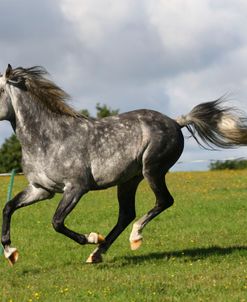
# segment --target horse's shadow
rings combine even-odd
[[[182,250],[151,253],[140,255],[129,255],[122,257],[115,257],[111,262],[110,260],[110,265],[114,263],[121,263],[121,266],[126,266],[130,265],[143,263],[148,262],[152,262],[156,260],[161,260],[168,261],[171,259],[175,260],[177,259],[181,259],[185,262],[191,262],[205,259],[211,257],[215,256],[219,256],[219,257],[242,251],[247,253],[247,246],[235,246],[225,247],[214,246],[210,247],[201,248],[201,247],[190,249],[186,249]]]
[[[235,246],[225,247],[213,246],[211,247],[201,247],[190,249],[171,251],[160,252],[148,253],[140,255],[134,255],[118,256],[114,257],[110,260],[106,260],[106,262],[101,263],[97,266],[97,269],[103,270],[110,267],[113,268],[121,267],[125,267],[139,264],[152,263],[159,260],[169,261],[170,260],[179,260],[179,259],[183,262],[192,262],[205,259],[216,256],[221,257],[235,253],[241,252],[242,255],[246,256],[247,252],[247,246]],[[42,270],[37,268],[32,268],[30,269],[26,269],[21,272],[21,275],[31,274],[34,275],[40,274]],[[71,266],[71,262],[64,265]]]

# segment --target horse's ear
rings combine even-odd
[[[5,77],[7,80],[10,76],[12,71],[12,67],[9,63],[5,72]]]

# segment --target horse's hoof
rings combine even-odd
[[[17,261],[19,257],[19,253],[17,249],[16,248],[6,247],[4,250],[4,255],[5,257],[8,261],[11,267],[12,266],[17,262]]]
[[[130,242],[131,251],[132,250],[136,250],[140,247],[142,243],[142,239],[137,239],[139,240],[134,240]]]
[[[101,263],[103,260],[101,254],[97,255],[98,254],[90,254],[90,255],[86,261],[86,263],[92,264]]]

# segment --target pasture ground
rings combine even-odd
[[[175,199],[175,205],[163,213],[147,226],[143,233],[144,241],[140,249],[134,252],[130,251],[128,240],[131,226],[122,234],[105,256],[102,264],[92,265],[83,263],[95,246],[81,246],[54,231],[51,225],[52,216],[60,197],[58,194],[53,200],[42,202],[19,210],[14,214],[12,222],[12,243],[19,249],[20,257],[16,265],[11,268],[3,257],[0,258],[0,302],[43,301],[53,302],[70,301],[112,301],[116,302],[171,301],[243,301],[247,301],[247,252],[246,229],[247,199],[247,171],[202,172],[169,173],[167,177],[168,186]],[[116,222],[118,209],[116,198],[116,188],[103,191],[91,192],[85,196],[67,219],[67,225],[78,232],[88,233],[94,231],[106,234]],[[141,216],[153,206],[154,196],[144,181],[140,186],[137,195],[137,216]],[[0,177],[0,192],[1,210],[5,202],[9,177]],[[15,179],[14,192],[20,191],[25,185],[26,181],[24,177],[18,175]]]

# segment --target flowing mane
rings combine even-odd
[[[12,69],[11,73],[7,79],[11,81],[16,81],[24,83],[25,88],[32,96],[35,99],[42,103],[48,110],[57,114],[64,115],[81,118],[86,117],[81,114],[68,105],[67,102],[71,97],[62,89],[53,82],[45,77],[49,74],[43,67],[39,66],[35,66],[30,68],[24,68],[20,67]]]

